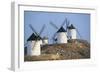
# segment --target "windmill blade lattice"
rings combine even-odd
[[[67,31],[70,24],[70,20],[69,22],[67,18],[65,19],[66,21],[66,31]]]
[[[60,28],[64,26],[64,24],[69,25],[69,21],[68,23],[67,18],[65,18],[65,19],[61,25]],[[58,30],[59,28],[52,22],[50,22],[51,25]],[[55,32],[52,38],[54,42],[55,40],[54,41],[56,34]],[[66,30],[67,32],[67,27]],[[67,21],[67,22],[66,23],[66,21]],[[67,36],[67,35],[66,34],[66,36]]]
[[[55,33],[52,38],[53,40],[53,42],[55,42],[55,38],[57,33]]]
[[[64,26],[65,22],[66,24],[66,19],[65,19],[62,24],[61,27]]]
[[[82,37],[77,28],[76,29],[76,30],[80,38],[82,39]]]
[[[44,24],[40,31],[39,35],[41,35],[43,32],[46,26],[44,25],[46,24]]]
[[[53,22],[50,22],[50,23],[54,28],[59,29]]]
[[[36,32],[36,31],[32,26],[31,24],[29,25],[30,27],[37,37],[41,37],[42,40],[42,37],[40,36],[43,32],[46,26],[45,27],[45,23],[38,34],[38,32]],[[34,44],[32,48],[34,49],[35,45],[36,45],[38,40],[35,40]]]
[[[35,34],[36,36],[40,36],[39,35],[36,31],[32,26],[31,24],[29,25],[32,30]]]

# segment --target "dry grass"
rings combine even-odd
[[[73,42],[65,44],[57,44],[45,45],[41,47],[41,51],[43,51],[40,53],[43,53],[39,56],[25,56],[25,61],[37,61],[52,60],[58,60],[73,59],[83,59],[90,58],[90,46],[87,42],[83,41],[85,42],[82,41],[77,43]]]
[[[36,56],[25,56],[25,61],[37,61],[50,60],[59,60],[60,58],[60,56],[55,54],[42,54],[44,55]]]

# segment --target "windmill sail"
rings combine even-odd
[[[43,32],[46,26],[44,25],[46,24],[44,24],[40,31],[39,35],[41,35]]]
[[[49,23],[56,29],[60,29],[52,22]]]
[[[67,31],[70,24],[70,20],[69,22],[67,18],[65,19],[66,21],[66,31]]]
[[[81,40],[82,38],[82,37],[80,33],[76,27],[76,30],[80,38]]]
[[[56,37],[55,39],[56,36],[56,33],[55,33],[52,38],[53,40],[53,44],[56,40],[55,41]]]
[[[34,48],[37,43],[37,42],[39,39],[43,39],[41,36],[41,35],[43,32],[45,28],[45,24],[43,25],[39,33],[37,32],[36,31],[32,26],[31,24],[29,25],[32,30],[35,34],[35,37],[34,38],[36,39],[32,48]]]
[[[59,28],[52,22],[50,22],[51,26],[52,26],[56,29],[58,30],[62,27],[63,27],[66,22],[66,19],[65,19]],[[55,36],[56,38],[56,33],[58,32],[54,33],[53,38],[52,36],[53,42],[56,41],[55,38],[56,40]],[[68,22],[67,24],[69,24]],[[66,29],[66,31],[67,31],[67,30]],[[67,35],[66,34],[66,36],[67,36]]]
[[[66,24],[66,19],[65,19],[62,24],[61,27],[64,26],[65,22]]]
[[[31,24],[29,25],[32,30],[35,34],[36,36],[40,36],[39,35],[36,31],[32,26]]]

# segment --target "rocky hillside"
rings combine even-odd
[[[41,55],[39,56],[26,57],[25,56],[26,60],[30,61],[31,59],[31,61],[38,60],[58,60],[73,59],[83,59],[90,58],[90,45],[87,41],[83,40],[76,39],[78,40],[69,40],[67,44],[55,44],[45,45],[41,46]]]
[[[42,46],[41,50],[42,48],[42,54],[56,54],[60,55],[60,58],[63,59],[75,59],[88,58],[90,57],[90,48],[89,43],[86,43],[88,42],[81,40],[79,40],[76,42],[77,41],[65,44],[56,44],[46,45]]]

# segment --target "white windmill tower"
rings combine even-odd
[[[45,27],[45,25],[43,26],[40,32],[41,33],[37,33],[36,31],[32,26],[31,24],[30,27],[32,29],[33,33],[27,40],[28,42],[27,55],[32,56],[36,56],[41,55],[41,49],[42,41],[42,37],[40,36],[42,33]]]
[[[50,23],[53,27],[57,29],[57,31],[53,36],[52,38],[54,42],[57,41],[55,42],[59,44],[66,43],[67,43],[68,38],[67,37],[67,32],[63,27],[66,21],[66,18],[63,23],[59,29],[53,22],[50,22]]]
[[[76,29],[73,25],[72,23],[69,27],[68,25],[68,27],[69,39],[77,39],[77,33]]]
[[[44,45],[48,44],[48,37],[43,37],[42,41],[42,45]]]
[[[67,43],[67,39],[68,41],[66,34],[67,36],[67,34],[66,30],[62,27],[57,31],[57,43],[60,43],[58,44],[63,43]]]
[[[69,26],[67,26],[68,34],[69,42],[70,40],[76,42],[77,44],[77,40],[80,38],[81,40],[82,38],[82,37],[77,28],[72,24]],[[79,37],[78,39],[77,37],[78,35]]]

